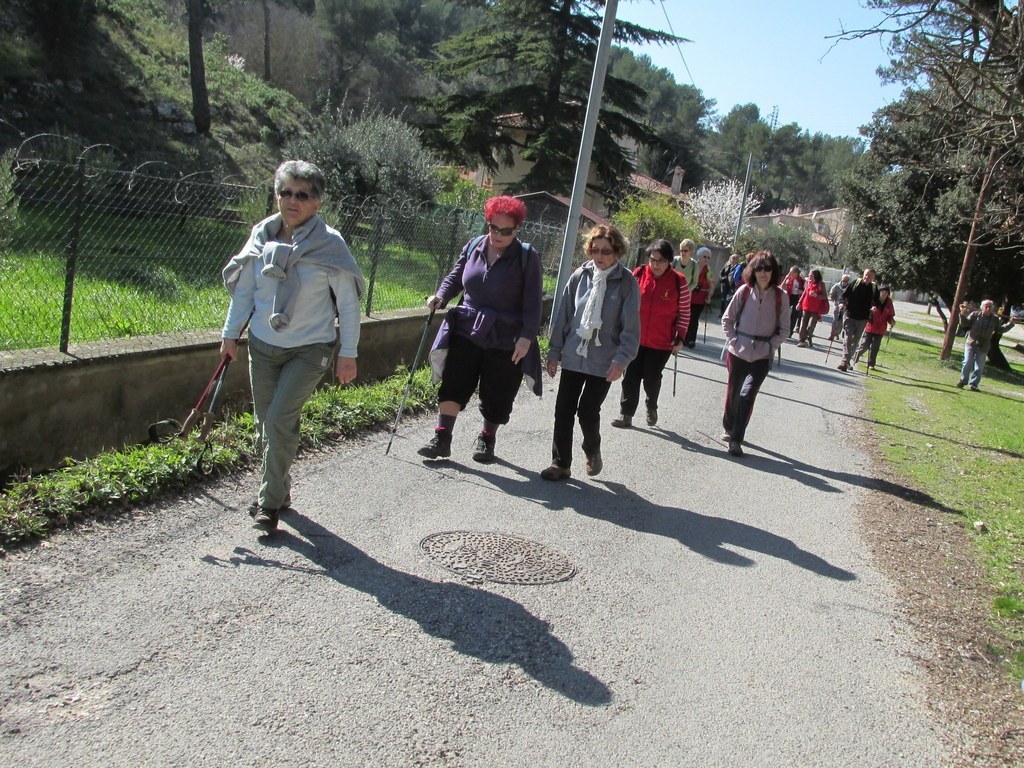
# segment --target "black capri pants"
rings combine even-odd
[[[484,349],[465,338],[452,333],[438,395],[438,402],[451,401],[458,403],[463,410],[479,386],[480,411],[484,419],[495,424],[508,424],[514,402],[523,378],[521,363],[512,363],[513,349]]]

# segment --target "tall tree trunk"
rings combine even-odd
[[[202,0],[187,0],[190,79],[192,98],[192,109],[193,119],[198,133],[205,134],[209,132],[211,123],[209,101],[205,73],[202,33]]]
[[[271,67],[271,41],[270,37],[271,27],[270,0],[262,0],[262,4],[264,23],[264,80],[270,83],[272,74]]]

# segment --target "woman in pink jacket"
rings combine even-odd
[[[881,343],[889,328],[893,327],[895,323],[895,315],[894,304],[890,297],[890,288],[887,284],[879,287],[879,304],[871,309],[870,316],[863,335],[861,344],[851,360],[851,366],[855,366],[859,358],[866,351],[870,350],[867,367],[870,370],[875,368],[877,356]]]
[[[813,347],[813,334],[817,323],[830,309],[829,297],[820,271],[816,269],[810,272],[805,289],[798,304],[798,309],[802,312],[800,326],[798,347]]]
[[[724,438],[729,442],[728,452],[736,457],[744,455],[741,447],[757,394],[770,369],[772,358],[786,336],[786,324],[790,307],[786,291],[779,287],[781,272],[778,262],[770,252],[763,251],[752,255],[743,273],[743,282],[732,299],[721,321],[727,343],[728,384],[723,417]]]

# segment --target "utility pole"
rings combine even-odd
[[[603,91],[617,8],[617,0],[607,0],[594,66],[583,130],[570,203],[551,316],[552,324],[559,311],[563,291],[570,275],[575,251],[583,200],[590,168],[590,162]]]

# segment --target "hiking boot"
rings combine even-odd
[[[741,446],[741,442],[737,440],[730,440],[728,450],[728,454],[738,457],[743,457],[743,451]]]
[[[586,466],[585,468],[588,476],[595,476],[600,473],[603,467],[603,460],[599,451],[587,456]]]
[[[797,344],[797,348],[806,348],[809,344],[805,341],[800,340]]]
[[[966,386],[967,382],[963,380],[960,380],[956,385],[957,389],[962,389]]]
[[[724,432],[720,435],[720,439],[725,442],[727,442],[731,441],[731,433],[727,431],[722,431]]]
[[[841,371],[848,371],[849,367],[847,363],[843,362],[843,363],[838,364],[837,369]]]
[[[495,435],[488,435],[482,432],[477,437],[472,457],[475,462],[487,464],[494,461]]]
[[[618,428],[631,428],[632,424],[632,416],[628,416],[623,414],[618,418],[613,420],[611,423],[612,426]]]
[[[570,469],[567,467],[562,467],[554,463],[552,463],[549,467],[541,471],[540,475],[542,479],[553,481],[558,481],[568,479],[571,475]]]
[[[254,515],[255,521],[255,525],[264,528],[268,533],[276,530],[278,526],[280,510],[263,507],[257,507],[256,512]]]
[[[418,455],[431,459],[446,458],[451,455],[451,431],[443,428],[435,428],[434,435],[428,443],[417,451]]]
[[[646,422],[648,426],[655,426],[658,421],[658,408],[647,407]]]
[[[979,387],[975,385],[970,385],[969,388],[972,391],[976,392],[980,391]]]

